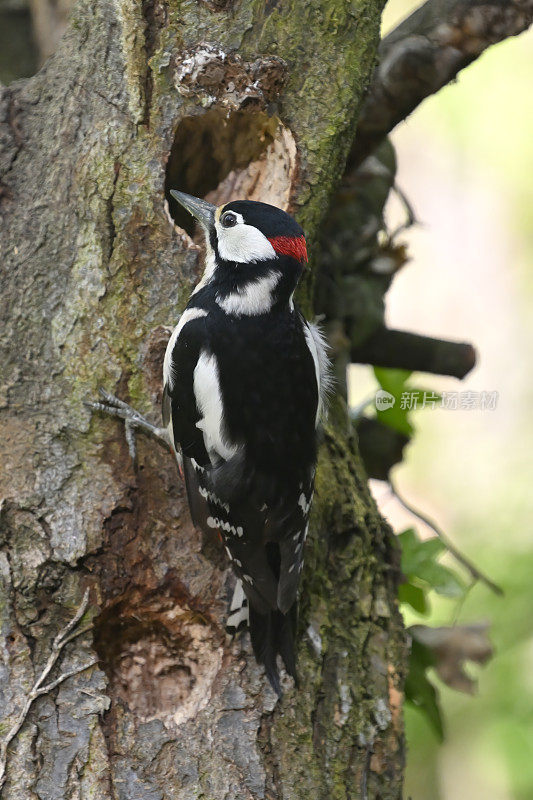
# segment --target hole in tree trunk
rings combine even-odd
[[[178,126],[166,170],[165,191],[170,213],[176,224],[192,236],[195,228],[194,220],[169,194],[171,188],[220,204],[233,199],[256,199],[284,207],[288,205],[291,185],[295,171],[296,149],[293,138],[277,117],[269,117],[264,111],[240,110],[228,114],[226,110],[216,108],[196,116],[186,117]]]
[[[160,719],[166,724],[180,724],[191,718],[208,702],[212,684],[221,665],[221,648],[217,644],[217,634],[204,616],[175,601],[176,597],[147,594],[133,590],[104,609],[95,622],[94,645],[110,683],[111,695],[126,704],[138,720],[145,721]]]

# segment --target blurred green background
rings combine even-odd
[[[463,382],[423,375],[419,385],[434,390],[499,392],[497,408],[493,411],[429,409],[414,413],[417,436],[407,449],[404,463],[395,470],[394,478],[403,495],[424,512],[429,513],[469,557],[505,589],[503,599],[478,584],[461,604],[432,595],[429,618],[407,612],[407,624],[422,622],[433,625],[490,620],[495,658],[475,673],[480,685],[476,698],[456,693],[438,682],[445,723],[445,742],[440,744],[424,716],[417,709],[405,708],[409,749],[405,796],[418,800],[533,800],[533,550],[530,532],[533,507],[531,355],[533,351],[533,188],[533,36],[531,32],[493,47],[459,76],[459,81],[428,100],[392,134],[399,161],[398,183],[412,202],[420,224],[403,235],[413,261],[397,276],[388,295],[387,314],[389,326],[473,342],[478,350],[478,365]],[[6,82],[32,73],[54,45],[65,24],[68,0],[42,0],[54,10],[51,30],[42,21],[33,33],[26,0],[0,0],[0,80]],[[382,510],[398,532],[414,525],[422,535],[430,533],[401,508],[384,484],[374,483],[373,490]],[[377,385],[369,367],[351,367],[351,402],[359,403]],[[418,5],[404,0],[391,0],[385,9],[384,33]],[[387,212],[392,225],[403,217],[402,209],[392,200]]]
[[[531,530],[533,515],[532,414],[533,282],[533,31],[490,48],[452,84],[425,102],[392,136],[399,162],[398,183],[412,202],[420,224],[403,235],[413,259],[396,278],[388,295],[387,316],[390,326],[475,343],[479,363],[464,381],[426,376],[414,381],[425,388],[452,391],[498,391],[498,404],[495,411],[424,409],[413,414],[417,433],[393,479],[403,495],[421,510],[432,516],[469,558],[503,587],[506,596],[499,598],[478,583],[461,606],[432,594],[430,618],[408,613],[408,623],[445,624],[490,620],[494,659],[474,672],[480,683],[476,697],[460,694],[438,682],[445,725],[445,742],[440,744],[420,711],[406,707],[408,758],[405,796],[418,800],[531,800],[533,796],[533,552]],[[374,495],[397,531],[413,526],[422,534],[430,533],[400,508],[383,484],[374,484]],[[351,385],[353,404],[361,401],[374,383],[366,367],[351,367]],[[391,0],[385,10],[383,29],[385,33],[418,4],[399,0]],[[391,204],[388,219],[401,219],[401,210]]]

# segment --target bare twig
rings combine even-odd
[[[381,367],[402,369],[456,377],[462,379],[475,366],[476,356],[475,350],[472,344],[438,339],[405,331],[395,330],[383,327],[378,329],[363,342],[352,348],[350,358],[353,363],[366,363]]]
[[[56,664],[65,646],[71,641],[92,629],[92,623],[75,630],[87,609],[89,600],[89,590],[86,590],[82,601],[75,615],[63,629],[54,638],[50,655],[43,669],[28,695],[25,702],[12,727],[0,745],[0,790],[6,781],[6,772],[9,746],[19,733],[27,717],[33,702],[39,697],[47,694],[69,678],[84,671],[93,666],[99,661],[96,657],[84,665],[62,673],[55,679],[45,684],[44,682]]]
[[[398,123],[403,120],[428,96],[434,93],[455,78],[459,71],[471,63],[489,46],[526,30],[533,23],[533,0],[428,0],[382,40],[379,50],[379,63],[374,73],[368,94],[360,113],[355,141],[350,156],[350,163],[360,164]]]
[[[399,493],[391,479],[389,477],[389,483],[392,493],[401,505],[410,513],[419,519],[435,533],[450,553],[470,574],[473,579],[483,583],[496,594],[500,596],[504,594],[502,588],[494,582],[483,573],[465,556],[460,552],[434,521],[408,503]]]
[[[459,596],[457,603],[453,611],[451,618],[451,625],[455,627],[458,623],[459,619],[467,599],[473,589],[477,583],[477,580],[471,576],[471,579],[466,587],[465,591]]]

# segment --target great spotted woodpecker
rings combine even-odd
[[[305,320],[292,298],[308,254],[302,228],[283,210],[261,202],[235,201],[219,207],[174,190],[170,194],[199,221],[205,233],[207,253],[205,271],[168,343],[164,363],[163,418],[182,461],[192,518],[200,528],[219,530],[232,566],[243,587],[237,586],[228,626],[236,629],[241,621],[239,599],[243,591],[248,606],[251,641],[256,659],[263,664],[273,688],[280,693],[277,654],[281,655],[287,671],[296,679],[294,644],[298,588],[313,491],[316,459],[316,433],[327,384],[327,356],[323,339],[317,328]]]
[[[261,202],[235,201],[219,207],[181,192],[171,191],[172,196],[200,222],[206,238],[206,268],[169,340],[164,360],[163,422],[167,429],[164,434],[119,400],[103,392],[105,404],[88,404],[126,419],[127,432],[137,425],[171,442],[183,472],[193,522],[204,531],[219,531],[232,567],[238,579],[226,627],[233,632],[248,620],[253,650],[276,693],[281,694],[277,658],[280,654],[288,672],[296,681],[295,640],[298,586],[303,565],[303,552],[314,485],[318,426],[328,385],[328,357],[320,330],[305,320],[292,298],[307,258],[303,229],[283,210]]]

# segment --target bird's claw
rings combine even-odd
[[[166,429],[154,425],[135,409],[119,398],[100,387],[99,391],[102,401],[95,401],[85,400],[84,405],[94,411],[105,413],[123,420],[125,427],[125,436],[131,458],[136,462],[136,449],[135,430],[141,430],[162,442],[166,446],[170,445],[169,435]]]

